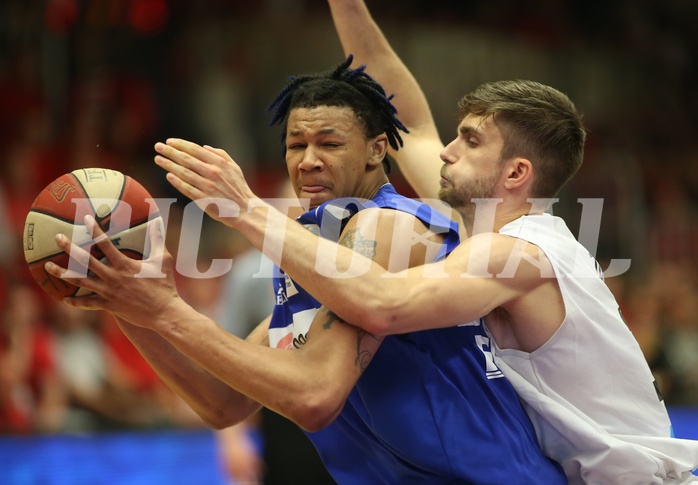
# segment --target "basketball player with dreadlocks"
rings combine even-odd
[[[177,294],[172,278],[172,260],[156,230],[152,246],[163,250],[151,259],[160,272],[160,255],[167,278],[153,279],[135,278],[142,265],[119,254],[107,238],[98,243],[110,262],[109,267],[91,258],[89,266],[94,276],[68,279],[96,295],[66,300],[69,305],[112,311],[124,331],[163,378],[212,427],[229,427],[265,406],[291,419],[308,433],[330,473],[341,484],[479,483],[566,484],[559,466],[541,455],[533,428],[509,382],[489,366],[487,336],[479,324],[378,338],[343,322],[282,272],[275,282],[277,304],[272,315],[243,342],[188,306]],[[308,200],[311,209],[297,220],[308,229],[365,255],[384,267],[398,270],[443,257],[458,244],[457,225],[429,206],[398,195],[388,181],[384,165],[387,148],[399,149],[403,127],[382,87],[360,69],[350,69],[351,57],[328,73],[292,78],[273,103],[274,122],[282,125],[287,168],[299,198]],[[158,163],[182,156],[231,161],[225,152],[179,140],[156,145]],[[65,238],[58,238],[61,247],[78,259],[87,255]],[[224,174],[210,173],[212,187],[221,182]],[[63,275],[63,268],[47,267],[52,274]],[[392,238],[408,230],[414,237]],[[101,232],[88,220],[96,238]]]

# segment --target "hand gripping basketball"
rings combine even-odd
[[[86,309],[103,309],[141,326],[148,326],[154,317],[176,292],[173,275],[173,258],[164,245],[164,231],[161,219],[154,220],[149,223],[147,231],[150,254],[148,258],[141,261],[132,259],[118,250],[92,217],[88,215],[84,219],[85,226],[90,233],[95,244],[104,256],[103,260],[98,259],[93,253],[74,243],[67,236],[60,234],[56,236],[57,246],[69,256],[68,267],[62,267],[52,262],[45,263],[47,273],[93,293],[83,296],[66,297],[62,301],[70,305]]]
[[[68,266],[67,255],[56,247],[54,237],[59,233],[68,235],[74,243],[89,251],[100,260],[103,256],[94,243],[83,222],[86,215],[92,216],[102,230],[108,234],[121,253],[138,260],[147,257],[146,226],[150,221],[160,218],[158,207],[146,189],[134,179],[115,170],[99,168],[87,168],[73,171],[58,178],[41,191],[34,201],[25,221],[24,236],[24,254],[31,274],[42,289],[55,299],[59,300],[67,296],[83,296],[87,291],[60,279],[54,278],[44,270],[44,263],[51,261],[60,266]]]

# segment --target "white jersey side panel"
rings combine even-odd
[[[599,274],[596,262],[574,237],[560,218],[544,214],[522,217],[502,228],[500,233],[528,241],[541,248],[552,264],[565,304],[566,316],[560,328],[546,344],[532,353],[493,347],[495,362],[517,390],[535,426],[544,452],[563,466],[571,483],[608,484],[670,484],[688,483],[696,478],[690,472],[698,466],[698,441],[671,439],[671,424],[665,407],[655,389],[653,376],[637,342],[621,317],[617,302]]]

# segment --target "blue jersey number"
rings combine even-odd
[[[493,356],[490,345],[490,340],[488,337],[481,335],[476,335],[475,338],[478,346],[482,352],[485,357],[486,369],[485,369],[487,378],[492,379],[504,377],[501,371],[496,365],[494,361]]]

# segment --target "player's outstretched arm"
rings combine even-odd
[[[542,281],[539,269],[529,261],[541,258],[539,254],[524,254],[532,245],[519,247],[513,238],[496,234],[471,237],[457,248],[444,261],[398,271],[389,266],[390,272],[374,261],[343,246],[319,237],[297,224],[287,224],[288,217],[255,196],[246,183],[239,167],[224,151],[206,148],[179,138],[156,144],[156,163],[168,172],[167,179],[184,195],[196,201],[218,197],[234,217],[221,217],[217,210],[206,209],[210,216],[242,232],[254,246],[261,250],[318,300],[341,318],[374,334],[385,335],[455,325],[472,321],[531,290]],[[502,272],[510,261],[523,270],[505,278],[491,276]],[[395,230],[393,241],[406,239],[404,230]],[[368,209],[355,216],[360,218],[372,214]]]
[[[448,300],[450,292],[442,291],[432,297],[429,305],[418,307],[394,329],[386,329],[409,305],[408,290],[418,293],[420,288],[419,273],[415,273],[414,280],[408,282],[401,276],[393,279],[384,268],[370,259],[336,243],[318,237],[298,224],[289,224],[287,217],[256,196],[246,183],[240,168],[228,154],[221,150],[206,147],[181,139],[168,139],[166,143],[157,143],[155,162],[167,172],[167,180],[185,196],[199,203],[206,200],[219,200],[218,208],[208,204],[204,208],[210,216],[242,232],[249,241],[285,270],[317,299],[344,319],[370,332],[399,333],[406,331],[406,325],[414,327],[425,324],[422,313],[434,314],[429,309],[438,304],[439,297]],[[360,274],[360,278],[347,278],[348,271]],[[363,211],[356,217],[366,217],[367,211]],[[222,216],[220,206],[230,216]],[[394,240],[405,240],[403,236]]]
[[[425,96],[417,81],[391,46],[383,33],[369,12],[364,0],[328,0],[334,24],[345,53],[354,55],[354,64],[366,64],[368,73],[382,85],[388,95],[394,95],[392,101],[397,109],[399,120],[409,129],[409,134],[403,134],[404,147],[396,152],[391,151],[405,177],[421,198],[436,198],[439,190],[440,171],[442,164],[439,155],[444,146],[438,134],[432,114]]]

